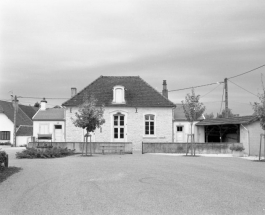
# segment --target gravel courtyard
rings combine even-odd
[[[265,214],[265,163],[238,158],[194,157],[159,155],[150,154],[118,155],[94,155],[90,157],[84,157],[77,155],[69,157],[53,159],[15,159],[15,149],[6,150],[10,157],[9,165],[23,168],[20,172],[16,173],[0,184],[0,214],[77,214],[256,214]]]

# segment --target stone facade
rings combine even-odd
[[[133,150],[141,150],[142,142],[172,142],[173,140],[172,107],[157,107],[153,108],[141,107],[136,108],[130,107],[116,107],[105,107],[104,118],[106,122],[103,124],[101,129],[97,129],[93,134],[92,141],[99,142],[115,142],[114,138],[113,129],[113,115],[118,113],[125,116],[125,133],[124,140],[127,142],[133,142]],[[78,111],[78,107],[66,107],[66,142],[80,142],[84,141],[84,137],[85,131],[82,129],[74,126],[71,119],[75,117],[75,113]],[[149,136],[145,135],[145,114],[151,114],[155,116],[155,134]]]

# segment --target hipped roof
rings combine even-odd
[[[66,106],[76,106],[81,105],[84,101],[84,97],[89,97],[93,96],[97,101],[97,105],[113,106],[136,107],[174,107],[175,105],[147,83],[141,78],[138,76],[101,76],[93,82],[76,95],[61,105]],[[124,86],[125,90],[125,104],[112,104],[113,98],[113,88],[118,85]]]

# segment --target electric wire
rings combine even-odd
[[[241,76],[243,75],[251,72],[259,69],[265,66],[265,64],[263,65],[262,65],[258,67],[248,71],[234,76],[228,78],[226,79],[231,79],[236,77]]]
[[[221,85],[217,84],[219,85],[217,86],[213,89],[207,93],[200,97],[201,98],[207,95],[213,91]]]
[[[230,82],[242,89],[251,94],[257,97],[259,97],[257,95],[249,91],[235,83],[229,80],[228,81]]]
[[[225,83],[223,82],[217,82],[213,83],[207,84],[196,86],[185,88],[173,90],[169,90],[168,92],[179,91],[188,89],[197,88],[201,87],[208,86],[216,84]]]

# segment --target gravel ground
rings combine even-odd
[[[145,214],[258,214],[265,214],[265,166],[265,162],[261,162],[231,157],[193,157],[146,154],[122,155],[94,155],[90,157],[83,157],[79,155],[54,159],[15,159],[15,152],[22,148],[11,148],[5,149],[9,156],[9,166],[22,167],[21,171],[13,175],[0,185],[0,214],[41,214]]]

